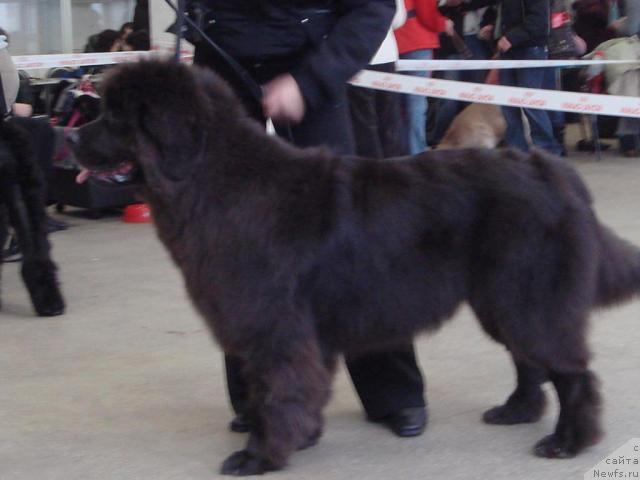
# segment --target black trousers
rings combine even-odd
[[[423,394],[424,387],[421,373],[416,361],[413,345],[409,344],[395,350],[347,359],[346,365],[368,417],[373,420],[379,419],[402,408],[425,406]],[[318,109],[307,111],[301,123],[293,125],[275,124],[277,133],[294,144],[300,147],[326,145],[339,154],[352,154],[356,153],[353,131],[345,87],[344,91],[335,96]],[[215,56],[206,51],[196,49],[195,63],[213,68],[229,82],[243,101],[250,114],[258,120],[264,122],[260,105],[251,96],[244,85],[238,81],[237,75]],[[226,355],[225,362],[228,388],[231,404],[236,413],[246,412],[249,396],[248,386],[243,370],[243,359]],[[249,70],[259,84],[283,71],[269,70],[269,65],[262,62],[259,73]]]
[[[356,153],[361,156],[373,158],[385,158],[405,155],[409,153],[406,128],[401,119],[402,95],[397,93],[358,87],[349,85],[347,88],[350,112],[354,131],[356,146]],[[393,62],[366,67],[370,70],[393,73],[395,69]]]

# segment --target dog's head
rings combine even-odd
[[[192,174],[194,165],[203,156],[206,145],[207,134],[214,135],[223,115],[232,115],[239,110],[238,102],[224,83],[215,74],[199,69],[167,61],[145,61],[116,67],[108,73],[102,85],[102,112],[98,119],[81,127],[69,137],[69,141],[78,161],[86,170],[82,180],[91,175],[105,177],[139,167],[148,183],[163,183],[180,181]]]

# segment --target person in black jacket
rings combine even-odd
[[[468,9],[497,4],[497,16],[492,35],[497,41],[497,49],[502,59],[543,60],[548,58],[547,48],[550,29],[550,0],[471,0],[467,5]],[[555,154],[561,154],[561,147],[554,137],[548,114],[545,110],[511,107],[501,107],[507,123],[505,141],[507,145],[527,151],[529,147],[522,118],[522,110],[529,121],[531,138],[534,145]],[[499,76],[501,85],[529,88],[543,88],[544,68],[501,69]]]
[[[187,38],[196,46],[194,63],[212,68],[230,82],[252,116],[262,122],[271,117],[278,133],[299,146],[327,145],[339,154],[355,154],[355,148],[346,95],[347,81],[368,63],[386,35],[395,11],[395,0],[312,0],[304,1],[264,0],[206,0],[186,3],[190,15],[221,48],[238,62],[262,88],[263,99],[257,99],[236,71],[196,34],[187,33]],[[347,366],[369,419],[385,423],[399,436],[412,436],[421,434],[427,424],[422,378],[412,345],[408,345],[395,351],[373,354],[347,360]],[[232,431],[248,431],[251,427],[246,416],[247,385],[242,373],[242,362],[240,358],[226,357],[226,367],[230,399],[237,416],[231,423]]]

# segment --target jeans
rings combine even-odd
[[[410,154],[417,154],[427,150],[426,128],[427,108],[427,102],[425,97],[418,95],[405,95],[403,114],[407,129],[409,149]],[[428,60],[433,58],[433,50],[429,49],[422,49],[404,53],[400,55],[400,59],[419,60]],[[426,78],[430,76],[430,72],[426,71],[416,71],[412,72],[405,72],[411,75],[424,77]]]
[[[560,90],[560,68],[556,67],[552,68],[545,68],[544,71],[542,88],[550,90]],[[565,113],[561,111],[547,111],[552,127],[554,132],[562,129],[565,124]]]
[[[561,154],[561,149],[554,137],[549,115],[545,110],[503,106],[502,111],[506,121],[507,127],[505,135],[505,144],[526,151],[530,148],[526,138],[522,116],[523,111],[530,125],[531,139],[534,145],[553,154]],[[521,69],[508,69],[499,71],[500,84],[507,86],[514,86],[526,88],[542,88],[545,72],[545,68],[525,68]],[[500,56],[504,59],[535,60],[542,60],[547,59],[547,49],[543,47],[527,47],[525,48],[513,48]]]

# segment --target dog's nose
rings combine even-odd
[[[74,146],[78,144],[80,139],[79,133],[75,130],[72,130],[66,137],[66,141],[69,145]]]

